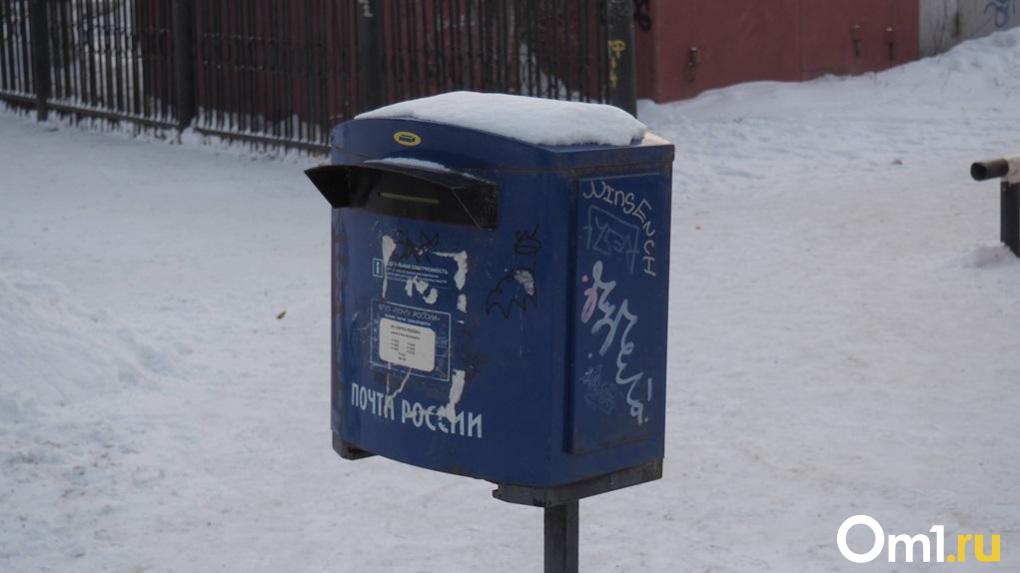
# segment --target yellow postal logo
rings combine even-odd
[[[422,141],[421,137],[414,133],[406,131],[395,132],[393,136],[394,140],[399,144],[403,146],[412,147],[419,145]]]

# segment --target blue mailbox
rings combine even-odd
[[[346,459],[375,454],[420,467],[484,479],[500,485],[505,500],[540,505],[556,502],[536,494],[579,483],[588,495],[660,478],[664,444],[672,145],[649,133],[623,145],[545,145],[448,122],[403,116],[398,111],[345,122],[332,132],[332,164],[308,170],[309,176],[332,206],[332,430],[335,450]]]

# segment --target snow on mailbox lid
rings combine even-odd
[[[459,91],[399,103],[361,114],[357,119],[386,118],[410,118],[487,132],[537,145],[578,145],[587,144],[624,146],[644,137],[648,130],[647,126],[625,111],[609,105],[562,101],[504,94],[489,94]]]

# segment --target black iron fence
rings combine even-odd
[[[634,111],[632,0],[0,0],[0,100],[36,109],[42,120],[52,111],[75,118],[97,117],[168,129],[194,128],[197,132],[266,144],[325,150],[330,127],[358,113],[396,101],[459,89],[505,92],[568,100],[607,102]]]

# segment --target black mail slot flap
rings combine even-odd
[[[452,171],[436,171],[395,164],[376,163],[360,165],[328,165],[309,169],[305,173],[334,208],[358,208],[392,216],[461,225],[472,225],[482,229],[495,229],[498,223],[498,189],[495,183]]]

